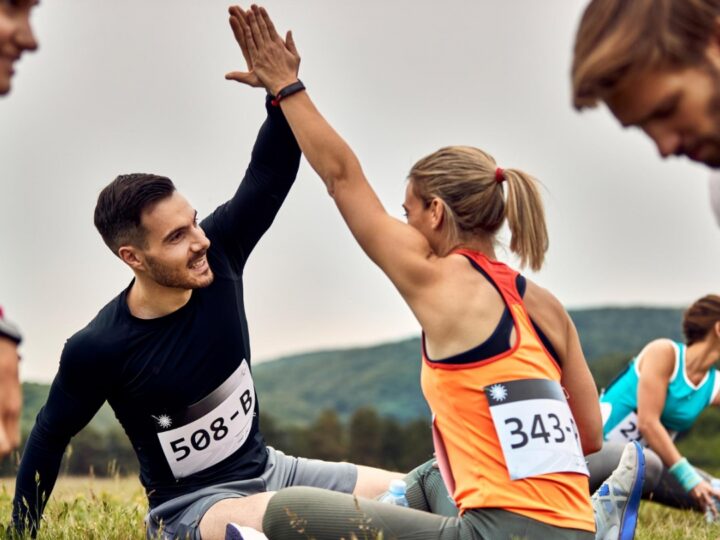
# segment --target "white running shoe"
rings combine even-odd
[[[635,534],[645,469],[645,461],[642,448],[637,442],[632,442],[625,447],[618,466],[608,478],[593,495],[591,499],[595,515],[596,529],[596,540],[632,540]]]

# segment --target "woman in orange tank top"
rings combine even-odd
[[[310,164],[321,177],[350,230],[365,252],[388,276],[415,315],[423,330],[422,388],[434,414],[435,447],[445,484],[459,511],[459,517],[445,517],[307,488],[289,488],[272,497],[263,524],[269,538],[295,538],[298,533],[321,540],[362,535],[369,528],[383,529],[385,537],[421,539],[538,537],[592,539],[596,530],[583,454],[598,451],[602,442],[602,426],[596,389],[586,364],[574,325],[554,295],[520,276],[495,257],[496,234],[506,222],[511,232],[510,248],[525,266],[540,270],[548,244],[543,208],[535,179],[517,169],[500,169],[490,155],[474,147],[445,147],[419,161],[410,171],[404,203],[407,224],[388,215],[367,181],[354,153],[318,112],[295,74],[299,57],[290,33],[282,40],[263,8],[231,8],[231,23],[242,49],[254,68],[251,73],[230,73],[228,78],[252,85],[262,84],[277,100]],[[603,538],[633,538],[635,519],[621,520],[602,529]],[[635,484],[639,458],[633,446],[623,464]],[[614,496],[633,485],[612,486],[604,506],[615,506]],[[627,496],[616,510],[623,513]]]

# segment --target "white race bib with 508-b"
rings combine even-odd
[[[237,370],[213,392],[181,413],[172,415],[162,414],[153,417],[156,422],[159,442],[175,478],[180,479],[206,469],[218,463],[238,450],[246,441],[251,431],[255,405],[255,394],[253,381],[248,364],[244,359]]]
[[[589,475],[580,444],[574,420],[559,382],[543,379],[524,379],[497,383],[484,387],[491,414],[511,479],[515,480],[559,472],[574,472]]]

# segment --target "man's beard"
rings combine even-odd
[[[208,264],[208,270],[205,275],[194,277],[188,274],[189,268],[179,269],[164,265],[152,257],[146,255],[146,263],[148,270],[149,277],[159,285],[170,288],[186,289],[197,289],[204,288],[210,285],[214,279],[214,275]],[[200,257],[196,257],[190,264],[191,264],[207,254],[203,253]]]

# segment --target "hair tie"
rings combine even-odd
[[[501,183],[505,180],[504,169],[500,167],[497,167],[495,171],[495,180],[497,183]]]

